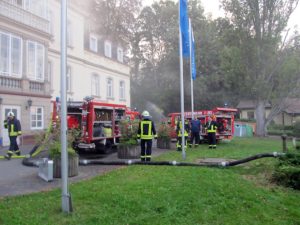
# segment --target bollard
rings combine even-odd
[[[287,152],[287,143],[286,145],[287,136],[288,135],[284,134],[281,136],[282,140],[283,148],[283,152]]]

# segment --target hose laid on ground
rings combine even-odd
[[[237,165],[248,162],[254,160],[267,157],[275,157],[273,158],[279,157],[284,155],[284,153],[272,152],[274,153],[266,153],[258,154],[253,156],[238,160],[233,161],[215,162],[195,163],[191,163],[172,161],[136,161],[132,160],[122,161],[109,161],[89,160],[85,159],[83,160],[79,160],[79,165],[132,165],[162,165],[183,166],[195,166],[216,167],[228,167]]]
[[[43,150],[44,146],[45,145],[46,145],[52,140],[53,136],[51,132],[53,125],[52,127],[52,122],[51,120],[47,129],[44,140],[40,143],[35,145],[32,149],[29,154],[23,155],[17,156],[19,155],[12,155],[11,158],[14,159],[23,158],[23,163],[25,166],[28,160],[29,162],[29,158],[34,157],[40,153]],[[0,159],[5,159],[5,157],[4,156],[0,156]],[[31,166],[33,165],[28,165]]]
[[[41,145],[35,145],[32,149],[29,154],[23,155],[17,155],[13,154],[10,158],[11,159],[25,159],[33,156],[38,154],[41,151],[37,151],[39,146]],[[0,156],[0,159],[5,159],[5,156]]]
[[[242,159],[233,161],[225,162],[221,162],[222,166],[226,167],[233,166],[241,164],[254,160],[267,157],[272,157],[276,158],[284,155],[286,154],[284,153],[272,152],[274,153],[265,153],[259,154]]]
[[[25,166],[35,167],[39,167],[39,160],[38,160],[31,158],[25,158],[22,160],[22,164]]]

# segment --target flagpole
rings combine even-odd
[[[179,5],[178,3],[179,9],[179,43],[180,61],[180,87],[181,105],[181,122],[182,126],[181,129],[182,139],[181,143],[182,151],[182,157],[184,161],[186,159],[185,146],[185,140],[184,133],[185,128],[184,117],[184,94],[183,75],[183,62],[182,43],[181,30],[180,21],[180,17],[181,19],[180,12],[180,7],[181,1],[179,0]]]
[[[193,84],[192,67],[192,32],[191,19],[189,19],[189,32],[190,54],[190,68],[191,84],[191,105],[192,119],[194,119],[194,97]]]
[[[62,185],[62,211],[68,213],[72,211],[72,204],[70,195],[68,191],[68,164],[67,143],[67,118],[66,113],[67,115],[66,102],[66,76],[67,54],[66,42],[67,20],[67,0],[61,0],[61,163],[62,169],[61,173]]]

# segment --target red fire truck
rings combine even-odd
[[[135,109],[132,110],[130,107],[127,107],[126,110],[125,115],[126,113],[126,119],[133,121],[134,120],[140,120],[141,118],[141,114]]]
[[[96,101],[86,98],[84,101],[74,102],[67,102],[67,119],[68,129],[78,129],[80,132],[80,136],[73,146],[77,150],[87,150],[106,151],[117,145],[121,136],[119,127],[119,123],[121,119],[125,119],[126,105],[113,104]],[[60,109],[60,103],[56,101],[53,104],[53,110],[52,117],[54,125],[56,123]]]
[[[234,132],[234,116],[237,111],[237,109],[229,108],[222,108],[218,107],[211,110],[206,110],[194,111],[194,117],[199,119],[202,125],[202,128],[200,136],[201,136],[201,140],[207,140],[207,134],[205,131],[204,126],[208,120],[208,117],[215,114],[218,127],[216,136],[217,140],[228,139],[228,140],[232,139]],[[171,133],[172,139],[173,139],[177,138],[176,129],[176,125],[180,117],[181,113],[170,113],[168,116],[168,122],[171,126],[173,128],[172,131],[172,135]],[[185,112],[184,115],[185,119],[191,120],[192,118],[192,112]]]

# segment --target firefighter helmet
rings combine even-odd
[[[11,110],[9,113],[8,111],[7,117],[14,117],[15,116],[13,112]]]
[[[143,111],[142,116],[145,117],[150,117],[150,113],[147,111]]]

